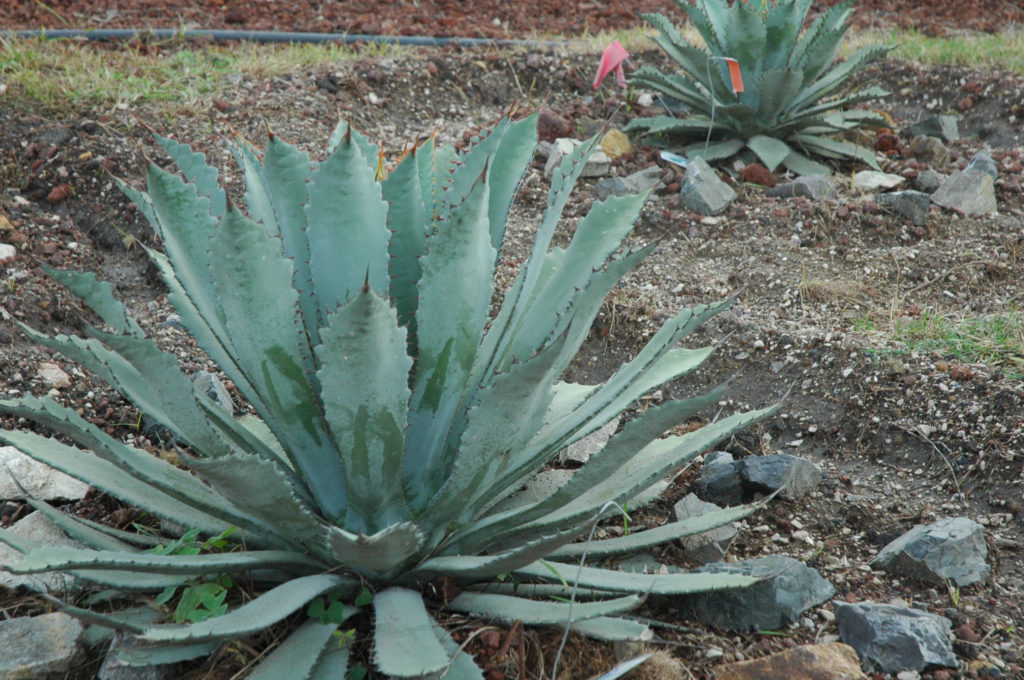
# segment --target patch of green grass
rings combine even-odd
[[[263,79],[305,68],[351,59],[357,56],[394,56],[403,49],[392,43],[372,44],[356,49],[335,44],[258,45],[249,43],[228,47],[217,45],[201,48],[174,41],[161,44],[159,50],[104,49],[99,45],[60,40],[0,40],[0,77],[25,103],[55,110],[64,110],[87,106],[103,109],[145,102],[167,105],[171,109],[186,110],[199,105],[205,97],[236,88],[239,78]]]
[[[957,321],[928,311],[911,320],[897,319],[894,325],[894,336],[911,350],[937,353],[945,357],[953,357],[962,363],[980,363],[1014,367],[1017,373],[1024,368],[1024,316],[1017,309],[1007,313],[968,318]]]
[[[993,68],[1018,74],[1024,74],[1024,29],[1015,27],[996,34],[978,33],[973,32],[951,37],[930,37],[915,31],[899,31],[895,33],[889,31],[871,30],[848,34],[841,55],[847,56],[863,45],[878,43],[897,46],[890,57],[930,66],[941,65],[969,66],[976,68]]]

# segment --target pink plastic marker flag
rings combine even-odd
[[[741,93],[744,91],[744,87],[739,62],[735,59],[726,57],[724,60],[728,65],[732,88],[735,94]]]
[[[593,84],[594,89],[598,89],[600,85],[609,72],[614,71],[616,75],[619,86],[625,88],[626,86],[625,73],[622,65],[629,55],[619,40],[614,40],[606,49],[603,54],[600,63],[598,71]]]

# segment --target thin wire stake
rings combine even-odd
[[[593,524],[587,539],[570,595],[569,606],[563,636],[554,661],[550,680],[557,680],[557,670],[563,650],[567,640],[571,625],[574,621],[572,617],[572,612],[575,601],[582,572],[587,556],[587,552],[591,543],[599,521],[604,512],[612,506],[629,520],[629,515],[621,506],[613,501],[609,501],[601,507],[594,517]]]

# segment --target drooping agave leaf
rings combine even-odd
[[[542,564],[537,563],[515,570],[516,575],[525,578],[573,583],[583,587],[591,587],[611,592],[630,593],[645,593],[654,595],[683,594],[712,591],[718,589],[745,587],[758,582],[755,578],[733,574],[678,573],[674,574],[647,574],[623,572],[547,561]]]
[[[205,155],[199,152],[195,152],[187,145],[154,133],[154,137],[170,156],[188,180],[196,186],[200,195],[210,199],[211,212],[214,217],[218,217],[223,214],[226,208],[226,194],[219,184],[217,169],[207,164]]]
[[[447,604],[449,609],[510,623],[520,619],[524,624],[535,625],[560,625],[570,618],[574,621],[581,621],[601,616],[611,616],[629,611],[640,605],[644,599],[641,595],[631,595],[603,601],[570,604],[561,602],[539,601],[497,594],[465,591]]]
[[[139,636],[141,640],[154,643],[210,640],[241,636],[261,630],[281,620],[302,608],[313,598],[332,591],[343,593],[349,598],[360,586],[358,581],[335,574],[318,574],[295,578],[276,587],[226,614],[187,625],[161,624],[146,627]]]
[[[110,282],[98,280],[94,274],[60,270],[44,264],[43,268],[49,277],[67,288],[82,300],[118,333],[128,333],[137,337],[143,337],[143,332],[136,321],[129,314],[123,303],[114,298]]]
[[[325,664],[333,670],[340,670],[342,674],[328,677],[343,678],[348,659],[347,648],[340,648],[335,633],[341,622],[322,623],[316,620],[309,620],[287,638],[264,659],[257,666],[247,677],[251,680],[277,680],[284,678],[306,679],[314,676],[314,671],[326,672]],[[344,607],[344,614],[347,618],[359,610],[354,607]]]
[[[397,678],[416,677],[441,671],[449,664],[448,654],[433,631],[435,623],[427,612],[421,594],[410,589],[391,587],[375,594],[373,598],[374,613],[377,621],[374,633],[374,656],[377,667],[383,673]]]

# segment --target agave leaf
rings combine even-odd
[[[765,50],[764,61],[764,68],[766,72],[785,66],[792,51],[795,46],[806,16],[813,0],[796,0],[791,2],[779,2],[768,6],[765,22],[766,30],[766,44],[774,47]]]
[[[11,572],[22,574],[79,569],[101,569],[168,574],[202,574],[235,573],[260,569],[288,569],[296,571],[322,570],[323,563],[303,554],[289,551],[252,551],[187,555],[165,555],[149,553],[54,547],[42,547],[30,551],[18,562],[7,567]]]
[[[297,290],[310,293],[314,290],[310,265],[310,248],[306,233],[307,221],[304,207],[308,200],[308,182],[311,171],[308,155],[274,135],[270,133],[263,157],[263,175],[265,179],[283,244],[283,256],[293,262],[293,287]],[[318,316],[315,295],[308,294],[299,296],[299,304],[307,334],[315,345]]]
[[[636,453],[627,466],[621,467],[605,479],[584,491],[570,502],[536,521],[525,524],[516,524],[501,533],[493,532],[491,540],[508,540],[551,533],[553,527],[576,526],[580,528],[611,511],[603,509],[610,502],[621,504],[629,501],[712,445],[774,412],[774,407],[757,411],[735,414],[687,434],[655,440]]]
[[[727,508],[701,516],[674,522],[642,531],[634,531],[627,535],[603,540],[567,544],[549,553],[548,557],[558,559],[582,556],[584,553],[590,557],[598,557],[635,552],[687,536],[696,535],[733,522],[748,516],[763,507],[763,502]]]
[[[685,152],[688,157],[693,158],[701,157],[708,161],[712,161],[730,157],[734,155],[746,146],[744,138],[732,138],[709,144],[694,144],[686,147]]]
[[[348,677],[349,650],[347,646],[339,647],[335,641],[330,650],[325,652],[320,658],[316,666],[308,676],[306,680],[335,680]],[[268,678],[281,677],[279,676],[268,676]]]
[[[410,572],[410,576],[427,575],[449,576],[462,579],[492,578],[495,574],[507,573],[519,567],[533,562],[552,553],[556,549],[576,537],[580,533],[575,528],[520,543],[509,549],[492,555],[452,555],[432,557],[419,564]]]
[[[528,625],[555,625],[564,624],[567,620],[580,621],[602,616],[608,616],[622,613],[638,607],[645,599],[639,595],[633,595],[602,601],[580,603],[546,602],[499,594],[464,591],[446,605],[449,609],[508,623],[519,620]]]
[[[802,73],[804,78],[803,86],[807,87],[817,80],[837,58],[842,38],[847,29],[846,25],[833,28],[824,28],[816,35],[807,42],[807,46],[799,69],[794,69]],[[826,14],[834,11],[840,5],[836,5],[829,9]]]
[[[779,118],[784,109],[791,106],[794,99],[798,94],[802,85],[802,73],[786,68],[781,68],[773,70],[766,71],[759,82],[760,100],[760,105],[758,109],[758,119],[763,127],[771,127]]]
[[[407,422],[407,408],[411,393],[408,384],[413,361],[406,353],[406,330],[399,327],[396,311],[372,290],[364,289],[342,308],[328,316],[328,326],[321,331],[321,343],[315,349],[321,368],[318,373],[326,419],[339,449],[348,487],[346,529],[357,532],[374,533],[386,527],[412,519],[404,498],[401,470]]]
[[[42,267],[50,278],[68,289],[82,300],[118,333],[132,335],[139,338],[144,337],[144,333],[122,303],[113,296],[111,283],[104,281],[99,281],[92,272],[84,273],[55,269],[43,263]]]
[[[318,307],[318,319],[321,326],[328,313],[347,301],[362,288],[365,280],[372,289],[384,296],[389,288],[387,246],[390,236],[387,226],[387,206],[382,197],[381,186],[374,180],[376,157],[366,153],[358,141],[361,137],[348,128],[338,145],[310,176],[308,188],[309,200],[306,210],[308,225],[306,233],[309,243],[311,276]]]
[[[814,106],[809,107],[791,115],[787,115],[782,127],[793,126],[795,130],[803,131],[800,126],[795,124],[805,120],[811,122],[816,117],[829,112],[840,113],[840,108],[887,96],[888,92],[877,87],[869,87],[842,98],[824,101]],[[852,110],[845,113],[854,113]]]
[[[73,336],[59,335],[51,338],[22,325],[23,331],[33,340],[76,360],[105,380],[141,410],[162,424],[166,424],[176,436],[212,456],[226,454],[230,449],[201,415],[196,406],[192,383],[181,373],[175,356],[161,351],[151,339],[130,336],[106,334],[96,330],[90,331],[94,338],[88,340]]]
[[[524,318],[522,328],[510,347],[514,355],[521,358],[534,355],[551,335],[551,319],[563,314],[570,308],[578,290],[585,288],[594,276],[595,263],[606,263],[621,245],[638,217],[649,192],[622,197],[610,197],[607,201],[597,202],[579,223],[560,265],[537,289],[533,304]]]
[[[389,173],[382,183],[382,197],[388,204],[388,226],[392,233],[389,243],[388,250],[390,256],[389,269],[390,282],[389,295],[397,310],[398,325],[407,328],[408,355],[413,357],[417,356],[416,341],[416,312],[418,304],[418,284],[422,272],[419,260],[426,252],[426,236],[432,220],[433,196],[424,196],[421,166],[433,161],[429,157],[430,149],[422,150],[415,148]]]
[[[244,200],[249,214],[254,221],[262,225],[268,236],[279,239],[281,235],[262,164],[259,159],[246,140],[239,136],[230,146],[237,163],[242,170],[245,186]]]
[[[463,524],[470,519],[481,502],[492,500],[496,481],[506,475],[519,461],[518,455],[528,440],[541,426],[552,397],[551,385],[563,369],[556,364],[565,342],[564,336],[538,355],[523,363],[515,364],[479,392],[479,402],[469,410],[467,422],[454,457],[451,476],[430,512],[431,520],[443,525],[454,519],[456,524]],[[457,513],[454,518],[448,513],[449,508]]]
[[[238,355],[238,350],[229,343],[220,313],[220,306],[210,280],[211,274],[209,255],[210,239],[217,231],[217,218],[212,214],[209,199],[198,194],[195,185],[186,183],[179,177],[151,164],[147,178],[148,195],[156,220],[153,225],[162,240],[167,259],[174,266],[172,271],[164,270],[165,278],[169,275],[179,282],[184,294],[199,313],[203,324],[209,328],[216,341],[230,358]],[[194,332],[192,326],[186,326]]]
[[[677,3],[687,14],[713,54],[728,54],[729,7],[726,3],[704,0],[698,0],[694,5]]]
[[[848,80],[851,75],[868,64],[884,56],[894,48],[894,46],[871,45],[862,48],[845,60],[834,64],[829,70],[799,93],[788,106],[788,110],[797,111],[831,94]],[[880,92],[880,96],[887,94],[880,88],[875,89]]]
[[[247,677],[251,680],[279,680],[283,678],[304,679],[310,678],[321,662],[334,652],[339,650],[337,639],[334,634],[341,622],[322,623],[316,620],[309,620],[301,625],[295,632],[290,635],[263,660],[256,667]],[[353,607],[345,607],[343,613],[346,618],[358,610]],[[340,662],[340,658],[331,656],[331,665]],[[345,663],[347,666],[347,649],[341,648],[345,655]],[[345,678],[343,673],[333,678]]]
[[[164,645],[135,645],[131,647],[118,647],[115,658],[117,666],[124,666],[137,668],[172,664],[210,656],[222,643],[218,640],[186,644]]]
[[[139,637],[146,642],[178,642],[212,640],[238,637],[264,629],[303,608],[313,598],[336,590],[345,599],[357,591],[360,586],[360,581],[334,574],[317,574],[293,579],[276,587],[241,606],[223,615],[187,625],[164,624],[147,626]]]
[[[174,140],[154,134],[155,138],[170,156],[181,170],[190,183],[194,183],[200,195],[210,200],[212,214],[217,218],[224,213],[226,205],[226,195],[218,182],[218,173],[217,169],[207,164],[205,155],[199,152],[193,152],[188,145],[179,143]]]
[[[564,156],[560,167],[553,172],[546,209],[536,234],[532,251],[523,271],[521,282],[505,297],[500,312],[488,331],[480,351],[485,360],[484,369],[477,382],[485,384],[496,371],[506,370],[516,358],[509,350],[514,343],[537,287],[545,270],[545,260],[554,232],[573,187],[583,171],[586,161],[597,143],[597,135]],[[575,349],[574,343],[569,339],[566,346]]]
[[[231,519],[239,519],[240,512],[227,513],[223,503],[216,510],[216,516],[198,508],[213,505],[212,493],[200,498],[192,497],[188,491],[183,491],[181,497],[171,496],[155,487],[142,483],[116,465],[100,458],[88,451],[68,446],[53,439],[27,432],[13,430],[0,432],[0,439],[18,448],[32,457],[128,503],[178,523],[199,528],[206,534],[218,535],[233,526],[247,526],[245,522],[227,522],[220,517],[230,514],[237,515]],[[167,465],[154,457],[150,456],[157,463]],[[145,452],[137,452],[141,455],[151,455]]]
[[[292,264],[282,258],[280,240],[267,237],[263,229],[233,208],[226,213],[211,244],[212,254],[218,263],[214,273],[214,287],[221,302],[226,327],[234,345],[249,348],[238,355],[239,364],[270,409],[260,414],[290,455],[290,461],[312,493],[325,515],[331,518],[340,516],[345,508],[345,487],[344,472],[321,415],[317,399],[305,377],[296,316],[298,294],[291,286]],[[260,277],[249,276],[252,261],[261,261]]]
[[[246,451],[264,460],[276,463],[289,470],[294,469],[279,441],[264,421],[255,415],[245,414],[237,419],[222,406],[213,401],[203,394],[196,394],[197,401],[208,421],[221,435],[226,441],[231,442],[235,451]],[[296,491],[308,499],[312,498],[305,489],[296,488]]]
[[[655,634],[646,624],[630,619],[606,616],[596,617],[596,618],[573,622],[571,628],[574,632],[591,638],[608,641],[629,641],[640,642],[651,641]]]
[[[432,478],[445,475],[450,431],[461,396],[459,389],[451,387],[465,384],[473,364],[490,307],[494,266],[494,252],[486,226],[489,190],[486,181],[480,180],[466,199],[454,212],[446,228],[430,236],[427,255],[420,261],[423,269],[417,318],[419,346],[414,389],[410,407],[409,426],[403,474],[406,487],[411,491],[410,505],[415,510],[420,509],[436,486]]]
[[[207,318],[193,300],[182,282],[178,279],[172,262],[166,255],[154,249],[146,248],[147,255],[161,273],[163,280],[170,290],[168,300],[179,314],[183,324],[195,339],[198,345],[206,351],[217,365],[235,384],[245,397],[258,411],[265,412],[266,408],[259,395],[237,364],[233,348],[224,344],[225,331],[219,320]]]
[[[785,159],[792,151],[789,145],[778,139],[763,135],[756,135],[747,140],[746,144],[757,156],[769,171],[774,171]]]
[[[391,575],[408,562],[423,546],[424,538],[422,531],[413,523],[404,523],[390,526],[371,536],[353,534],[336,527],[329,527],[327,543],[335,559],[358,570],[362,573],[379,577],[386,577]]]
[[[822,156],[834,158],[855,158],[867,164],[873,168],[879,169],[873,150],[862,147],[852,143],[833,140],[826,137],[815,135],[798,134],[794,136],[795,141],[803,147],[809,149]]]
[[[630,76],[630,82],[643,87],[651,87],[681,102],[706,116],[710,116],[712,106],[710,91],[701,79],[695,76],[693,81],[684,78],[676,74],[667,74],[655,68],[646,65],[641,67]],[[632,121],[628,125],[635,125]]]
[[[533,578],[547,582],[560,581],[575,583],[582,587],[591,587],[614,592],[643,593],[655,595],[681,595],[730,588],[746,587],[758,582],[755,578],[733,574],[680,573],[674,574],[653,574],[631,573],[546,561],[526,566],[515,571],[516,575],[525,578]]]
[[[762,9],[753,3],[736,2],[731,6],[728,36],[728,51],[721,55],[736,59],[746,72],[743,77],[748,77],[754,82],[760,81],[763,73],[763,54],[766,50],[767,34],[767,26],[761,14]],[[715,66],[722,71],[728,66],[719,59]],[[748,103],[757,108],[756,96]],[[761,92],[750,91],[760,97]]]
[[[131,552],[138,550],[134,546],[121,540],[110,534],[84,524],[75,516],[58,510],[41,499],[28,498],[27,503],[46,517],[72,539],[95,549]]]
[[[449,666],[436,674],[427,676],[423,680],[484,680],[483,672],[478,668],[469,654],[463,651],[460,645],[453,640],[451,634],[434,622],[432,628],[435,635],[452,659]]]
[[[175,467],[145,451],[130,447],[111,437],[94,425],[86,421],[74,411],[58,404],[49,397],[39,398],[29,396],[11,401],[0,401],[0,410],[35,420],[60,433],[66,435],[104,461],[111,463],[141,482],[151,484],[169,494],[181,499],[197,499],[200,503],[213,507],[222,504],[209,489],[187,472]],[[67,466],[74,467],[76,453],[62,459]],[[25,442],[49,441],[37,435],[29,435]],[[37,458],[37,451],[25,448],[25,452]],[[88,483],[97,486],[93,479],[82,479]],[[10,436],[18,437],[11,431]],[[121,479],[130,478],[126,474]]]
[[[274,533],[294,546],[301,546],[310,553],[316,554],[321,550],[324,528],[307,501],[299,497],[294,478],[274,462],[250,455],[233,454],[215,459],[202,459],[179,452],[179,458],[227,500],[274,528]]]
[[[794,149],[783,163],[786,168],[798,175],[831,175],[831,170],[826,166],[811,160]]]
[[[582,405],[595,391],[599,389],[601,385],[587,385],[558,381],[552,386],[553,396],[544,420],[544,425],[548,426],[563,419]]]
[[[417,591],[393,587],[374,594],[373,603],[376,624],[374,631],[374,662],[378,670],[385,675],[399,678],[420,676],[441,671],[449,664],[449,655],[433,632],[434,622],[427,612],[421,596]]]

